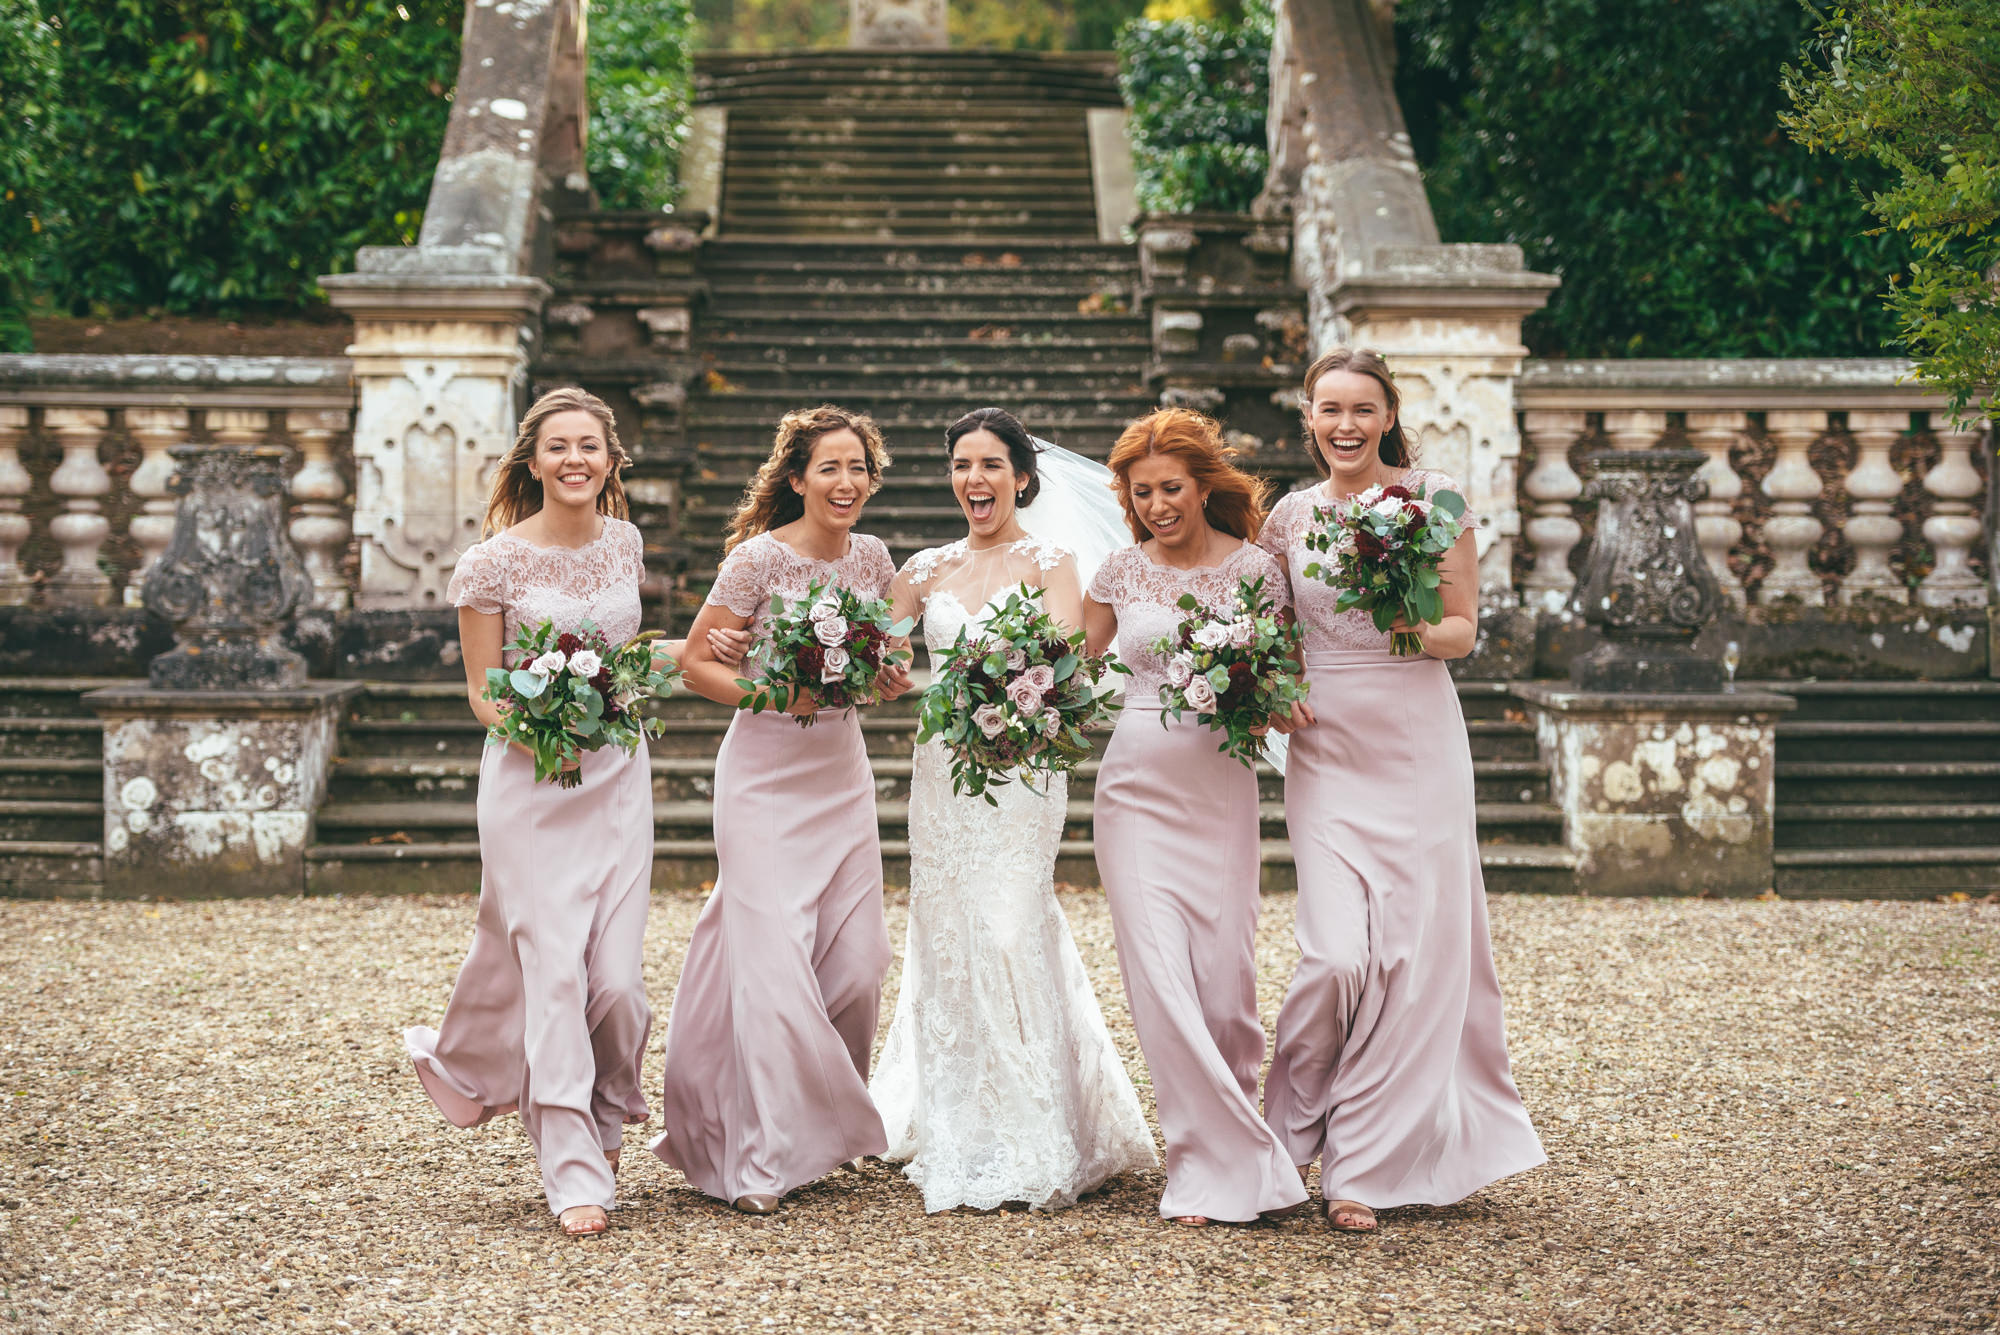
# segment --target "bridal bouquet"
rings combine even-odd
[[[1187,710],[1225,736],[1218,750],[1253,766],[1263,753],[1264,738],[1254,732],[1307,694],[1293,658],[1302,638],[1295,622],[1275,607],[1264,591],[1264,577],[1242,581],[1230,607],[1213,613],[1191,594],[1182,595],[1178,605],[1188,613],[1174,634],[1156,641],[1152,649],[1166,661],[1167,683],[1161,690],[1163,728],[1169,713],[1177,722]]]
[[[1463,531],[1464,500],[1458,493],[1443,489],[1427,497],[1421,484],[1414,491],[1402,485],[1372,487],[1315,512],[1323,525],[1304,538],[1308,549],[1335,554],[1331,568],[1316,561],[1303,572],[1341,591],[1335,608],[1342,612],[1356,609],[1369,613],[1377,631],[1388,631],[1399,614],[1411,625],[1442,620],[1441,563]],[[1392,632],[1392,653],[1405,656],[1423,653],[1422,642],[1414,632]]]
[[[1067,629],[1043,609],[1043,590],[1023,585],[1006,599],[978,636],[965,631],[942,657],[920,703],[919,742],[940,738],[949,754],[954,793],[979,796],[997,806],[989,789],[1008,783],[1016,775],[1068,773],[1092,751],[1085,732],[1110,720],[1119,707],[1099,681],[1106,673],[1130,671],[1113,660],[1084,654],[1084,633]]]
[[[907,659],[908,651],[892,649],[893,641],[908,634],[913,624],[909,618],[892,624],[888,602],[863,597],[830,583],[813,583],[802,597],[790,600],[776,593],[772,598],[768,639],[758,649],[755,677],[736,681],[746,693],[737,706],[752,712],[785,711],[802,695],[810,695],[820,708],[843,709],[876,703],[876,677],[887,664]],[[813,724],[813,714],[796,718],[801,727]]]
[[[665,731],[662,720],[640,718],[635,708],[644,699],[668,696],[679,682],[679,668],[670,664],[664,671],[656,666],[654,644],[663,633],[647,631],[614,649],[595,625],[585,620],[576,632],[557,632],[551,621],[522,629],[512,646],[518,667],[488,669],[483,697],[496,703],[502,717],[488,731],[489,744],[519,743],[534,754],[536,782],[554,781],[570,789],[581,784],[581,767],[563,768],[586,752],[614,745],[632,754],[643,737]]]

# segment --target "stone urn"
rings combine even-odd
[[[182,446],[170,450],[178,469],[168,489],[178,497],[172,540],[145,580],[142,599],[146,608],[176,625],[176,648],[152,660],[148,673],[154,689],[186,691],[278,691],[299,688],[308,676],[305,660],[283,642],[283,627],[293,613],[311,601],[312,581],[286,532],[284,511],[286,450],[278,447]]]
[[[1598,503],[1596,529],[1573,604],[1581,617],[1601,633],[1605,642],[1571,663],[1572,685],[1584,691],[1642,693],[1719,693],[1723,679],[1721,663],[1695,652],[1695,638],[1723,607],[1725,598],[1697,543],[1693,503],[1706,495],[1706,483],[1696,476],[1708,457],[1696,449],[1603,450],[1590,458],[1591,475],[1581,499]]]

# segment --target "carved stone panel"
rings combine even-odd
[[[943,48],[949,45],[946,0],[850,0],[850,45],[857,48]]]

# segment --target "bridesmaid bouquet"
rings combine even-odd
[[[1229,609],[1213,614],[1191,594],[1183,594],[1178,605],[1188,613],[1174,635],[1157,640],[1152,649],[1165,660],[1168,680],[1161,690],[1163,728],[1168,713],[1178,722],[1185,711],[1192,711],[1202,723],[1224,734],[1219,750],[1252,767],[1263,754],[1264,738],[1254,733],[1306,695],[1307,687],[1295,669],[1295,655],[1302,638],[1295,621],[1277,609],[1264,591],[1264,577],[1242,581]]]
[[[1336,611],[1360,610],[1369,613],[1377,631],[1388,631],[1399,614],[1410,624],[1435,623],[1442,619],[1441,563],[1463,532],[1464,500],[1458,493],[1443,489],[1427,498],[1420,483],[1415,491],[1401,485],[1372,487],[1332,505],[1316,507],[1323,526],[1305,535],[1305,545],[1311,550],[1336,554],[1331,570],[1318,561],[1305,567],[1304,573],[1340,590]],[[1414,632],[1392,632],[1391,653],[1406,656],[1423,653],[1422,642]]]
[[[563,768],[586,752],[614,745],[631,754],[644,736],[658,736],[666,725],[659,719],[642,719],[635,708],[642,700],[670,695],[680,678],[678,666],[656,667],[654,645],[663,632],[645,632],[614,649],[593,623],[585,620],[576,632],[558,632],[549,620],[532,629],[523,628],[512,646],[518,667],[488,669],[483,697],[496,703],[502,718],[488,729],[489,744],[520,743],[534,754],[536,782],[554,781],[565,789],[581,784],[581,767]]]
[[[949,754],[954,794],[979,796],[998,806],[989,789],[1036,772],[1051,776],[1072,771],[1092,750],[1085,731],[1110,721],[1119,706],[1099,683],[1105,673],[1130,671],[1114,660],[1085,655],[1083,631],[1067,629],[1042,608],[1044,590],[1025,586],[1011,593],[977,637],[964,630],[942,660],[920,703],[919,742],[940,738]]]
[[[788,601],[781,593],[772,595],[770,635],[758,651],[755,678],[736,681],[746,693],[737,708],[756,712],[787,710],[801,694],[810,694],[821,708],[844,709],[876,703],[876,677],[887,664],[908,659],[908,651],[891,648],[894,641],[910,633],[913,619],[892,623],[889,604],[885,600],[864,598],[832,583],[812,583],[802,597]],[[796,718],[802,728],[816,720],[810,714]]]

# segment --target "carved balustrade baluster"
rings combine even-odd
[[[1825,530],[1811,508],[1822,492],[1822,481],[1811,466],[1808,450],[1826,431],[1827,413],[1817,410],[1782,410],[1767,413],[1767,430],[1778,453],[1775,465],[1762,482],[1762,490],[1773,502],[1773,515],[1764,524],[1763,535],[1773,563],[1757,594],[1764,606],[1790,599],[1809,606],[1824,606],[1825,594],[1819,575],[1809,568],[1808,555]]]
[[[140,563],[130,572],[123,593],[125,606],[141,607],[144,580],[172,540],[176,502],[168,493],[176,466],[168,450],[187,441],[191,419],[186,409],[156,408],[127,408],[125,415],[126,429],[142,450],[142,461],[129,480],[129,489],[142,503],[130,521],[129,533],[140,554]]]
[[[1605,433],[1611,450],[1625,451],[1655,448],[1667,431],[1668,419],[1665,411],[1643,410],[1606,411],[1603,415]]]
[[[1521,486],[1535,508],[1522,529],[1532,549],[1534,568],[1525,578],[1523,590],[1525,602],[1552,614],[1562,611],[1577,581],[1569,565],[1571,553],[1582,537],[1582,527],[1573,515],[1573,503],[1582,490],[1582,481],[1569,463],[1569,450],[1586,429],[1587,416],[1584,412],[1530,411],[1522,413],[1523,439],[1531,455],[1532,464]]]
[[[47,582],[48,601],[55,606],[103,606],[110,601],[111,580],[99,566],[101,550],[109,534],[109,522],[102,512],[101,498],[111,491],[111,478],[99,456],[99,447],[110,426],[110,413],[104,409],[52,408],[45,410],[43,427],[59,440],[64,458],[50,478],[50,490],[64,501],[65,511],[50,522],[50,533],[62,550],[61,564]]]
[[[29,428],[29,409],[22,406],[0,406],[0,606],[23,606],[32,600],[33,581],[19,565],[19,552],[31,534],[31,522],[21,511],[32,486],[32,479],[19,458],[19,447]]]
[[[1937,608],[1985,605],[1989,598],[1986,586],[1970,566],[1970,552],[1982,536],[1982,522],[1973,503],[1986,488],[1970,460],[1970,452],[1983,433],[1979,427],[1955,427],[1946,413],[1931,414],[1932,429],[1941,449],[1939,462],[1924,476],[1923,487],[1933,499],[1933,513],[1922,525],[1922,535],[1934,550],[1933,568],[1917,590],[1920,605]]]
[[[289,481],[289,492],[298,503],[288,531],[314,584],[311,606],[318,610],[339,611],[347,609],[351,598],[340,568],[352,528],[341,508],[347,494],[346,483],[333,459],[333,440],[349,428],[349,414],[344,410],[296,411],[286,415],[286,429],[302,457],[302,465]]]
[[[204,412],[204,422],[212,442],[217,445],[239,448],[257,447],[265,444],[270,428],[270,415],[268,411],[244,409],[209,409]]]
[[[1743,526],[1734,517],[1734,504],[1743,492],[1743,481],[1731,465],[1730,452],[1747,427],[1747,414],[1740,411],[1689,412],[1686,419],[1690,444],[1703,452],[1708,459],[1696,475],[1706,487],[1706,497],[1694,503],[1697,541],[1725,599],[1738,610],[1747,604],[1743,583],[1729,568],[1728,556],[1742,538]]]
[[[1903,534],[1903,524],[1893,516],[1894,504],[1902,489],[1902,481],[1890,461],[1891,448],[1910,426],[1908,412],[1855,410],[1849,413],[1849,431],[1857,445],[1856,463],[1844,482],[1852,503],[1843,533],[1854,552],[1854,565],[1841,584],[1839,599],[1843,606],[1870,599],[1907,603],[1908,591],[1889,564],[1891,553]]]

